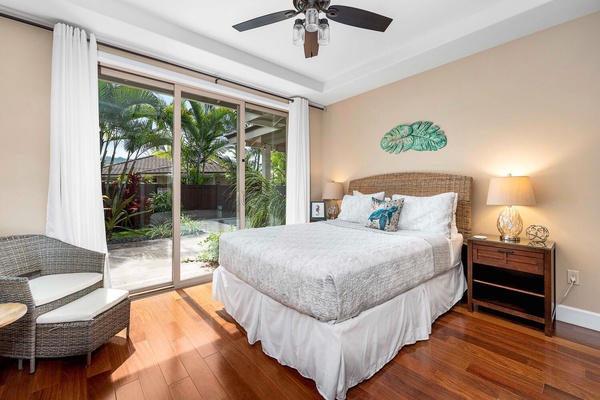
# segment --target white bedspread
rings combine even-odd
[[[385,232],[342,221],[329,221],[317,223],[252,229],[223,234],[220,243],[220,265],[260,292],[301,313],[309,315],[321,321],[341,322],[358,315],[363,311],[383,303],[447,270],[452,267],[451,241],[441,236],[415,232]]]

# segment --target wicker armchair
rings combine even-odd
[[[41,235],[22,235],[16,236],[0,237],[0,302],[5,303],[9,302],[26,304],[28,308],[27,312],[22,318],[11,324],[0,329],[0,355],[19,359],[19,369],[22,369],[23,359],[30,359],[30,372],[35,372],[35,358],[36,320],[38,316],[72,301],[103,286],[102,280],[94,285],[54,301],[36,307],[28,282],[28,277],[38,273],[42,275],[59,274],[82,272],[94,272],[103,274],[105,255],[100,253],[81,248]]]

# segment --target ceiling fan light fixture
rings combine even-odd
[[[306,19],[305,22],[305,27],[306,31],[311,32],[315,32],[318,30],[319,20],[319,14],[316,8],[308,8],[305,12]]]
[[[318,44],[324,46],[329,44],[330,42],[330,29],[329,27],[328,20],[324,18],[319,21],[318,36]]]
[[[303,20],[299,19],[296,19],[296,20],[293,27],[293,44],[296,46],[300,46],[304,45],[305,41],[305,29],[303,24]]]
[[[372,31],[385,32],[393,20],[388,17],[366,10],[349,6],[337,5],[330,6],[332,0],[292,0],[293,9],[284,10],[264,15],[233,25],[233,28],[239,32],[243,32],[294,18],[295,22],[293,26],[293,45],[304,47],[304,55],[305,59],[316,57],[319,51],[319,47],[330,44],[330,34],[329,19],[341,24]],[[296,19],[299,15],[300,19]]]

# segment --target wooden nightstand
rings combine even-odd
[[[488,235],[486,240],[472,238],[468,238],[468,311],[473,311],[474,305],[485,307],[544,324],[544,331],[547,336],[551,336],[553,329],[554,310],[556,305],[555,288],[555,242],[549,241],[539,245],[526,240],[518,243],[503,242],[496,235]]]

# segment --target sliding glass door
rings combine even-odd
[[[282,113],[210,93],[116,70],[101,68],[99,85],[100,103],[100,130],[102,174],[106,229],[112,286],[136,292],[168,286],[178,287],[211,280],[213,271],[218,264],[218,246],[220,234],[232,230],[285,224],[287,115]]]
[[[246,206],[245,227],[249,228],[280,225],[285,224],[286,168],[287,115],[253,105],[247,105],[245,111],[245,202]]]
[[[103,200],[105,209],[105,227],[109,253],[111,286],[134,291],[169,284],[173,280],[172,265],[172,236],[173,226],[171,212],[173,197],[172,147],[173,143],[172,122],[168,119],[169,109],[173,103],[173,87],[157,82],[132,82],[117,75],[99,80],[99,109]]]
[[[220,233],[240,228],[240,220],[238,202],[238,153],[239,111],[241,104],[207,95],[201,92],[187,89],[181,93],[180,144],[180,191],[181,205],[179,259],[179,275],[175,285],[195,279],[210,278],[218,262],[218,242]]]

